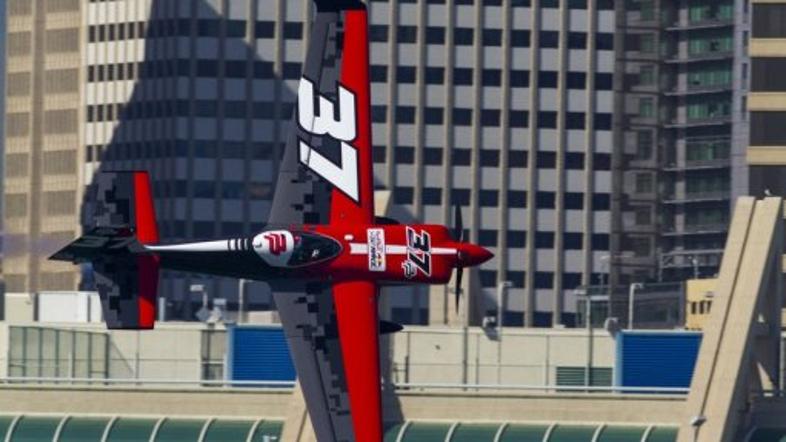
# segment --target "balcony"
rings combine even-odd
[[[720,265],[724,250],[722,249],[699,249],[695,250],[684,250],[669,252],[661,254],[661,267],[665,269],[686,269],[700,267],[718,267]]]
[[[671,172],[678,172],[694,170],[724,169],[731,167],[731,160],[728,158],[720,158],[718,159],[686,160],[684,163],[669,163],[664,167],[664,171]]]
[[[708,29],[719,29],[734,26],[734,17],[722,17],[718,16],[716,17],[710,17],[699,20],[684,22],[679,22],[673,23],[666,27],[666,31],[673,32],[679,32]]]
[[[728,223],[708,223],[704,224],[690,224],[682,226],[666,226],[662,235],[671,237],[687,235],[714,235],[727,233],[728,229]]]
[[[674,129],[682,129],[706,126],[718,126],[727,125],[732,123],[732,119],[731,115],[718,115],[716,116],[711,116],[703,118],[679,119],[673,119],[664,125],[665,128]]]
[[[675,51],[666,56],[665,62],[668,64],[680,64],[724,60],[734,58],[734,53],[733,49],[721,49],[713,50],[711,49],[703,52],[690,52],[685,54]]]
[[[725,93],[733,91],[733,85],[730,83],[725,83],[723,84],[714,84],[708,85],[694,84],[690,84],[686,87],[676,84],[668,85],[665,89],[664,95],[673,97],[682,96],[689,96],[707,94],[712,94]]]
[[[664,196],[663,204],[668,204],[672,205],[681,204],[687,204],[709,202],[725,201],[730,199],[730,190],[717,190],[715,191],[711,191],[676,193],[668,194]]]

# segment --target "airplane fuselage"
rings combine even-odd
[[[336,281],[361,279],[386,284],[414,283],[423,284],[446,284],[455,268],[470,266],[490,258],[490,253],[478,246],[454,241],[447,227],[436,225],[306,225],[287,228],[270,228],[252,236],[203,242],[168,245],[150,245],[144,247],[145,252],[158,256],[161,266],[166,269],[264,281],[288,279],[325,280]]]

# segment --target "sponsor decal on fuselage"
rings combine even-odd
[[[295,246],[295,239],[293,234],[288,231],[281,230],[279,231],[269,231],[261,233],[253,238],[253,249],[265,262],[274,267],[285,267],[293,253]]]
[[[385,231],[382,229],[367,229],[367,236],[369,270],[373,272],[384,272],[386,269],[386,254]]]
[[[406,227],[407,253],[407,259],[401,264],[406,278],[411,279],[415,278],[419,272],[428,277],[431,276],[432,267],[431,260],[432,256],[431,237],[430,233],[424,230],[418,233],[412,228],[408,226]]]

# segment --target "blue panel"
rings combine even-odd
[[[615,384],[619,386],[644,387],[663,387],[686,388],[690,385],[701,340],[701,333],[693,332],[622,332],[617,337],[617,351],[615,375]]]
[[[233,380],[274,381],[294,381],[296,376],[287,343],[282,329],[278,327],[240,327],[236,326],[229,329],[228,338],[228,354],[229,362],[228,366],[229,378]]]

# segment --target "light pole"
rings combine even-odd
[[[245,296],[245,288],[246,284],[251,281],[244,279],[239,279],[238,286],[238,316],[237,320],[238,324],[246,322],[244,318]]]
[[[512,287],[512,281],[499,281],[497,288],[497,337],[498,349],[497,372],[498,384],[501,384],[502,368],[501,369],[502,361],[502,339],[503,321],[504,317],[503,313],[505,305],[505,300],[508,288]]]
[[[632,283],[629,288],[628,307],[628,329],[633,331],[634,327],[634,310],[635,294],[636,290],[640,290],[644,288],[644,285],[641,283]]]
[[[507,291],[512,285],[512,281],[499,281],[497,288],[497,324],[498,334],[502,334],[501,333],[503,326],[503,314],[506,302]]]

